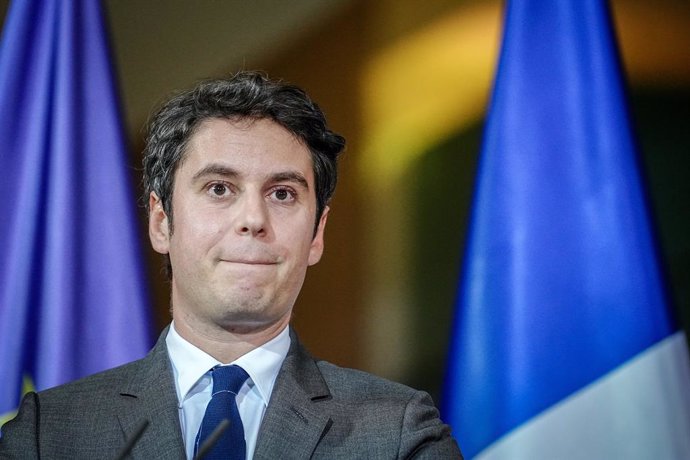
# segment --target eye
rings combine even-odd
[[[280,188],[276,188],[272,190],[269,196],[274,200],[280,202],[284,202],[282,203],[294,201],[296,196],[295,192],[289,188],[281,187]]]
[[[207,191],[211,196],[216,198],[223,197],[227,196],[230,192],[229,188],[226,184],[222,183],[213,183],[208,186]]]

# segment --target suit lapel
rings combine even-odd
[[[126,403],[129,409],[117,415],[127,440],[131,438],[144,420],[148,420],[149,424],[139,441],[135,445],[130,458],[185,458],[185,453],[179,420],[176,391],[170,362],[165,341],[168,327],[161,334],[156,344],[147,357],[137,363],[127,384],[120,392],[120,396]]]
[[[297,458],[310,458],[320,441],[330,428],[332,421],[324,407],[331,398],[330,392],[314,360],[301,345],[296,335],[291,330],[291,346],[277,378],[258,436],[254,459]],[[119,394],[127,408],[117,415],[126,439],[130,439],[145,419],[150,423],[130,454],[132,458],[140,459],[157,458],[185,459],[185,451],[180,427],[174,378],[165,341],[168,329],[166,328],[147,357],[136,363],[130,371],[131,377]]]
[[[331,398],[330,392],[314,360],[301,345],[293,331],[291,331],[291,346],[279,373],[259,432],[254,459],[295,458],[310,458],[319,442],[327,432],[332,422],[323,405]]]

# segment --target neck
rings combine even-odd
[[[175,324],[175,329],[181,337],[222,363],[227,365],[245,354],[270,341],[282,332],[289,323],[290,314],[272,323],[259,325],[221,325],[200,321],[196,318],[173,309],[173,317]]]

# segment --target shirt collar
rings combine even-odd
[[[231,363],[222,363],[184,339],[176,332],[173,321],[166,337],[166,344],[173,367],[176,379],[176,388],[178,392],[178,401],[181,403],[199,380],[203,378],[210,369],[218,365],[231,364],[236,364],[242,367],[250,377],[250,384],[255,386],[263,400],[264,406],[268,404],[277,375],[290,347],[289,326],[285,327],[279,334],[268,342],[247,353]]]

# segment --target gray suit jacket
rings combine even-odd
[[[359,458],[461,458],[461,454],[446,425],[442,424],[428,394],[359,371],[340,368],[327,362],[314,360],[293,335],[291,347],[280,371],[259,432],[254,459]],[[0,441],[0,458],[42,459],[113,458],[142,422],[147,419],[150,424],[130,454],[132,459],[184,459],[184,453],[173,374],[165,342],[166,328],[151,352],[141,360],[42,392],[28,394],[23,400],[17,417],[3,426]]]

